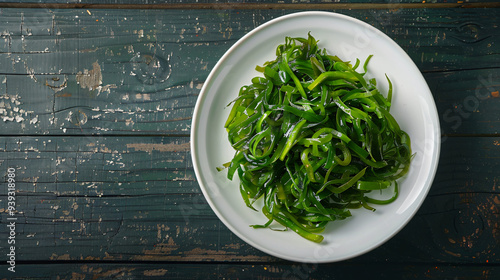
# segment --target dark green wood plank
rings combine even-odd
[[[59,8],[112,9],[118,9],[123,8],[132,9],[136,8],[149,9],[235,9],[248,7],[247,9],[319,9],[329,7],[351,5],[355,7],[360,4],[371,5],[370,9],[379,5],[385,5],[396,8],[401,5],[410,5],[413,7],[427,7],[435,5],[443,5],[457,7],[465,7],[490,4],[497,2],[494,0],[486,0],[452,1],[440,0],[429,1],[417,0],[347,0],[342,2],[333,0],[283,0],[279,1],[261,0],[252,0],[248,1],[234,0],[229,1],[205,0],[170,1],[152,0],[147,1],[127,0],[56,0],[46,1],[38,0],[21,0],[5,3],[0,3],[0,7],[12,8],[13,7],[17,8],[28,7],[33,8],[40,7]]]
[[[70,78],[66,75],[52,75],[45,78],[38,76],[33,77],[27,76],[8,75],[1,78],[5,82],[0,84],[1,99],[0,106],[0,115],[4,134],[33,134],[37,133],[69,135],[114,134],[188,134],[193,110],[202,82],[193,80],[158,91],[140,91],[136,89],[142,86],[122,85],[120,90],[116,89],[92,95],[87,89],[80,89],[74,78]],[[438,72],[429,72],[424,75],[434,96],[438,111],[442,132],[447,135],[460,134],[499,134],[500,113],[497,109],[499,104],[500,77],[496,68],[491,69]],[[55,88],[63,84],[64,90],[58,91],[45,85],[46,83]]]
[[[500,112],[498,109],[500,102],[499,94],[500,90],[500,72],[499,68],[472,70],[464,71],[432,72],[423,74],[433,94],[438,111],[442,133],[447,135],[466,134],[496,134],[500,133]]]
[[[153,277],[164,279],[239,279],[345,279],[347,274],[353,278],[456,279],[496,279],[500,277],[498,252],[500,247],[498,168],[498,148],[500,139],[496,137],[466,138],[447,137],[456,134],[497,134],[499,117],[497,112],[499,83],[498,68],[498,19],[487,12],[443,9],[441,16],[431,10],[342,11],[371,23],[385,32],[405,48],[423,72],[435,96],[445,136],[438,174],[429,196],[416,216],[399,234],[378,249],[350,261],[324,265],[289,263],[267,256],[235,237],[213,214],[201,194],[193,174],[186,137],[155,137],[160,134],[188,134],[192,107],[205,77],[220,55],[238,38],[256,26],[287,11],[216,11],[219,20],[197,17],[205,25],[195,26],[191,12],[168,13],[169,18],[151,11],[98,12],[94,10],[64,11],[40,10],[31,12],[2,9],[0,13],[0,99],[7,114],[0,119],[5,135],[43,133],[62,137],[0,137],[0,175],[10,165],[19,167],[18,202],[22,213],[18,213],[18,273],[14,275],[19,278],[76,279],[117,278],[130,279]],[[168,62],[172,71],[169,78],[160,83],[127,75],[138,52],[152,54]],[[77,76],[86,69],[101,73],[103,80],[100,91],[82,87]],[[0,192],[0,210],[3,225],[5,219],[5,194]],[[0,247],[4,248],[7,233],[2,226],[0,233]],[[0,268],[0,277],[12,277],[4,263]],[[114,137],[119,134],[153,135],[149,137]],[[108,137],[85,137],[92,134],[109,134]],[[45,261],[44,265],[26,264],[31,262]],[[209,51],[208,59],[199,55]],[[191,73],[184,70],[197,65]]]
[[[102,137],[43,137],[39,138],[25,137],[5,137],[0,145],[0,166],[4,171],[11,167],[16,168],[17,212],[17,238],[18,260],[163,260],[186,261],[219,260],[262,261],[271,260],[268,256],[244,244],[244,255],[240,252],[241,241],[222,226],[205,201],[195,180],[190,159],[188,138]],[[2,223],[7,222],[6,193],[1,192],[0,197]],[[9,233],[3,226],[0,231],[2,237]]]
[[[308,264],[292,263],[270,264],[218,264],[210,265],[197,263],[189,264],[156,263],[152,264],[105,263],[61,264],[28,265],[20,264],[16,273],[6,274],[6,276],[15,276],[18,280],[39,279],[58,279],[63,280],[78,279],[82,280],[97,279],[169,279],[173,280],[198,279],[292,279],[296,280],[307,279],[389,279],[434,279],[438,280],[451,279],[490,280],[497,279],[500,275],[499,267],[488,265],[459,266],[455,265],[432,265],[418,264],[396,265],[384,263],[370,264],[363,264],[363,269],[349,262],[344,262],[335,264]],[[6,269],[6,266],[0,266],[0,270]]]
[[[4,28],[6,34],[23,29],[24,35],[31,35],[21,40],[12,34],[12,40],[20,40],[10,52],[19,52],[26,48],[33,51],[42,52],[51,42],[42,39],[52,39],[58,46],[58,51],[90,51],[96,48],[108,48],[113,45],[122,47],[132,43],[209,43],[213,41],[236,40],[257,26],[271,19],[297,10],[286,11],[258,10],[201,11],[115,10],[111,12],[107,10],[59,10],[37,9],[28,10],[4,9],[3,13],[8,17],[11,28]],[[466,68],[491,67],[495,60],[498,40],[494,35],[497,31],[499,21],[496,15],[497,9],[386,9],[382,10],[338,10],[338,12],[360,19],[382,30],[407,50],[418,64],[422,64],[421,71],[438,70],[449,70]],[[450,57],[439,57],[446,54],[445,50],[449,52]],[[465,63],[474,58],[474,65]],[[438,57],[431,57],[437,51]],[[483,58],[488,55],[493,55],[488,59]],[[65,68],[62,73],[70,73]],[[80,39],[76,43],[71,39]],[[38,45],[38,49],[29,45]]]
[[[192,167],[189,151],[189,139],[185,137],[174,138],[162,137],[151,138],[129,137],[46,137],[37,138],[29,137],[9,138],[3,137],[0,142],[0,166],[6,168],[11,167],[18,168],[18,176],[24,179],[17,184],[23,192],[44,194],[55,199],[59,196],[83,196],[87,197],[167,194],[172,191],[179,194],[197,193],[198,189]]]
[[[18,215],[16,240],[18,261],[56,260],[175,261],[239,261],[274,262],[278,260],[253,248],[235,236],[219,221],[206,202],[195,180],[187,146],[188,138],[134,137],[2,137],[0,147],[0,171],[3,175],[9,167],[16,167]],[[498,173],[500,152],[498,148],[500,138],[453,138],[444,142],[437,176],[429,195],[420,211],[400,233],[379,248],[354,260],[359,263],[386,261],[392,263],[483,263],[500,264],[497,254],[500,247],[499,215],[500,201],[499,177]],[[6,191],[0,193],[0,213],[3,224],[6,220]],[[6,242],[8,230],[0,226],[0,242]]]
[[[275,17],[292,11],[142,11],[120,10],[116,11],[54,10],[19,10],[3,9],[0,24],[4,29],[3,42],[7,42],[7,51],[0,54],[0,71],[4,76],[0,91],[7,91],[1,114],[4,134],[29,134],[74,135],[107,134],[189,134],[190,120],[197,95],[208,73],[225,51],[239,38],[257,26]],[[498,27],[498,19],[494,16],[495,10],[472,9],[408,10],[385,11],[339,11],[373,24],[393,38],[405,49],[424,72],[437,101],[444,133],[498,133],[495,124],[499,117],[495,107],[496,98],[481,103],[481,108],[469,115],[454,108],[456,104],[476,109],[472,94],[478,89],[482,94],[498,92],[499,37],[494,35]],[[154,58],[162,65],[161,73],[153,76],[151,69],[139,60]],[[458,128],[457,113],[462,119]],[[464,70],[476,69],[473,73]],[[478,121],[487,125],[477,125]]]
[[[474,193],[499,193],[500,189],[498,185],[500,173],[495,168],[499,157],[500,143],[497,137],[489,137],[479,138],[475,137],[455,138],[449,137],[443,142],[441,148],[440,162],[434,182],[439,187],[431,189],[430,196],[438,196],[453,193],[461,194]]]

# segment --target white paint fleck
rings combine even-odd
[[[134,125],[134,120],[133,122],[132,118],[128,119],[126,119],[125,122],[126,126]]]
[[[30,78],[36,82],[37,82],[37,80],[35,76],[35,73],[34,68],[29,68],[27,64],[26,65],[26,61],[24,64],[28,75],[30,76]]]
[[[128,47],[127,45],[127,52],[130,53],[134,53],[134,50],[133,45],[129,45]]]
[[[66,120],[71,122],[73,113],[73,111],[71,111],[68,113],[68,117],[67,115]]]

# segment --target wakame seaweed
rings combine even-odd
[[[264,225],[253,225],[254,228],[268,227],[273,220],[309,240],[320,243],[324,237],[320,235],[329,221],[341,220],[351,216],[350,209],[363,207],[373,211],[372,204],[388,204],[398,197],[398,186],[396,181],[408,172],[412,156],[410,138],[400,127],[390,112],[393,87],[388,77],[389,90],[385,98],[377,88],[375,79],[365,79],[370,56],[361,67],[359,59],[353,65],[318,48],[317,40],[309,34],[307,38],[285,38],[285,42],[276,48],[276,59],[255,68],[264,75],[252,79],[251,84],[241,87],[238,97],[231,103],[232,107],[225,125],[230,143],[236,151],[234,158],[227,164],[228,178],[232,180],[235,173],[239,175],[241,195],[247,206],[255,210],[253,203],[262,197],[264,205],[261,212],[270,220]],[[389,189],[393,189],[391,199],[377,200],[366,195],[373,190]]]

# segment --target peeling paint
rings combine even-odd
[[[70,260],[70,258],[69,254],[58,255],[54,253],[50,256],[50,258],[48,259],[53,260]]]
[[[153,270],[146,270],[143,272],[144,276],[163,276],[169,271],[165,269],[155,269]]]
[[[25,61],[24,65],[25,63],[25,68],[27,72],[27,73],[30,77],[30,78],[36,82],[37,82],[37,78],[36,78],[34,73],[35,73],[34,69],[33,68],[29,68],[27,64],[26,63]]]
[[[137,151],[144,151],[150,153],[152,153],[155,149],[155,151],[164,152],[176,152],[189,151],[190,149],[190,143],[188,142],[189,143],[173,144],[155,144],[143,143],[127,144],[127,148],[129,149],[133,148]]]
[[[137,100],[141,100],[150,101],[151,99],[151,98],[150,94],[145,94],[137,93],[135,96],[135,97]]]
[[[76,76],[77,83],[84,89],[87,88],[91,91],[97,90],[97,96],[102,92],[108,92],[109,94],[111,88],[117,88],[116,84],[103,85],[101,67],[97,61],[92,64],[92,70],[84,69],[83,74],[80,70]]]
[[[127,52],[130,53],[134,53],[135,52],[133,46],[134,45],[130,45],[125,48],[127,48]]]
[[[83,89],[87,88],[90,90],[94,90],[98,88],[102,83],[102,77],[101,68],[98,62],[97,61],[92,64],[92,70],[90,70],[84,69],[83,74],[81,71],[77,73],[76,78],[77,82]]]
[[[33,111],[27,111],[19,107],[19,105],[24,104],[20,100],[21,98],[17,95],[10,95],[6,94],[0,96],[0,118],[5,122],[14,122],[21,123],[21,127],[24,127],[25,124],[23,122],[24,120],[29,119],[31,124],[36,124],[37,120],[35,121],[32,117]],[[37,115],[33,117],[37,119]],[[30,116],[27,115],[30,114]]]
[[[145,250],[144,253],[146,256],[149,255],[157,255],[170,254],[174,251],[179,250],[180,246],[176,244],[172,238],[170,237],[167,242],[168,243],[160,243],[155,245],[153,249],[149,250]]]
[[[164,261],[173,260],[180,261],[178,260],[187,261],[265,261],[263,262],[275,260],[270,256],[247,255],[243,256],[236,252],[230,252],[222,250],[214,250],[198,248],[183,252],[182,254],[170,254],[174,249],[176,245],[172,245],[161,243],[156,245],[154,249],[144,251],[144,255],[139,255],[132,258],[134,260],[149,260]]]

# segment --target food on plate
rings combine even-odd
[[[358,58],[354,63],[345,61],[318,47],[318,41],[309,34],[307,38],[286,37],[285,42],[277,47],[275,60],[266,62],[256,68],[262,75],[252,79],[250,84],[240,88],[238,97],[230,104],[231,109],[225,125],[230,143],[236,152],[232,160],[225,164],[231,181],[236,173],[240,180],[240,192],[246,205],[255,210],[254,202],[262,198],[263,202],[262,212],[269,221],[262,225],[251,225],[255,228],[272,227],[273,221],[314,242],[321,242],[324,238],[321,234],[328,222],[345,219],[351,215],[350,209],[363,207],[374,212],[373,205],[390,203],[398,197],[398,180],[408,172],[412,156],[410,138],[400,127],[390,112],[393,91],[391,82],[388,77],[388,92],[385,96],[378,90],[376,80],[366,78],[370,55],[362,65]],[[370,191],[383,191],[391,193],[391,198],[382,200],[370,197]]]

